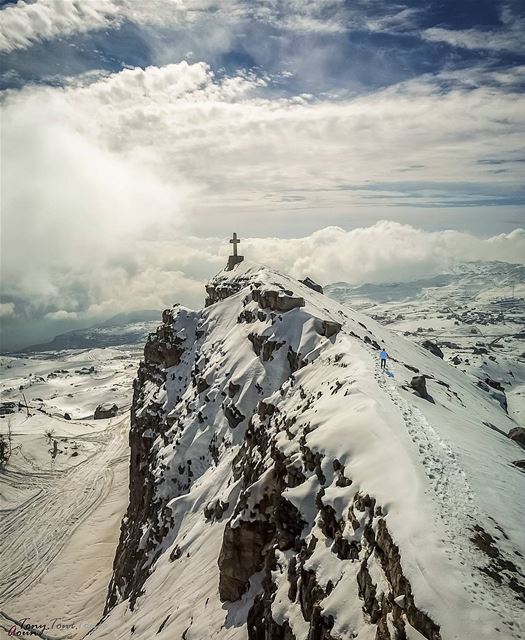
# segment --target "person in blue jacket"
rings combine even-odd
[[[384,348],[384,347],[381,349],[380,356],[381,369],[385,369],[388,357],[389,357],[388,354]]]

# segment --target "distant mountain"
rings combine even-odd
[[[154,310],[139,310],[120,313],[100,323],[87,328],[74,330],[58,335],[49,342],[33,345],[23,349],[22,353],[30,353],[46,351],[58,351],[62,350],[106,347],[133,344],[143,344],[149,333],[155,330],[160,321],[162,311]]]
[[[324,287],[325,293],[340,302],[349,303],[358,308],[369,308],[387,302],[406,302],[424,298],[428,296],[448,298],[452,294],[453,302],[460,299],[474,299],[484,292],[489,292],[492,298],[505,298],[517,293],[519,286],[525,284],[525,266],[496,261],[490,262],[476,262],[460,263],[447,273],[400,282],[380,283],[368,283],[356,286],[345,282],[337,282]]]
[[[341,282],[325,286],[325,293],[341,303],[365,312],[395,333],[408,337],[435,353],[441,353],[444,359],[468,375],[482,388],[489,387],[516,422],[525,426],[525,266],[501,262],[474,262],[459,264],[447,274],[398,283],[353,285]]]

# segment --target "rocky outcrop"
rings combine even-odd
[[[169,322],[159,327],[155,333],[150,334],[146,343],[144,350],[144,356],[146,363],[153,365],[158,365],[162,367],[170,367],[179,364],[183,350],[182,345],[184,340],[174,335]]]
[[[434,355],[442,359],[444,358],[444,354],[437,344],[429,340],[425,340],[422,344],[422,347],[429,351]]]
[[[424,418],[428,418],[428,433],[436,426],[431,417],[463,405],[468,389],[453,391],[444,365],[437,368],[444,381],[418,373],[431,370],[436,361],[416,347],[407,348],[405,359],[414,364],[396,367],[396,389],[386,377],[375,375],[376,350],[389,338],[386,332],[298,285],[294,294],[290,278],[270,276],[242,264],[226,276],[222,272],[207,286],[207,309],[195,313],[177,309],[164,311],[162,325],[149,338],[134,386],[130,436],[130,503],[124,520],[105,612],[128,600],[107,618],[125,626],[132,619],[131,633],[141,640],[148,634],[134,623],[157,611],[154,600],[160,589],[171,589],[170,598],[162,597],[157,628],[176,637],[208,637],[201,624],[197,632],[188,598],[196,597],[195,610],[210,621],[209,636],[226,637],[233,623],[250,640],[337,640],[354,635],[383,640],[442,639],[438,607],[423,606],[441,585],[427,589],[413,579],[419,560],[432,582],[432,568],[425,553],[413,549],[404,534],[414,526],[419,540],[434,541],[415,514],[413,493],[400,491],[396,465],[411,472],[410,464],[431,459],[433,439],[429,437],[427,458],[416,458],[418,445],[406,453],[401,444],[416,432],[426,446]],[[513,571],[504,543],[497,549],[498,534],[489,527],[477,532],[469,515],[464,534],[473,564],[484,554],[491,559],[468,568],[477,580]],[[429,377],[441,403],[433,408],[399,391],[398,385],[431,403],[426,383]],[[392,422],[379,394],[390,393],[400,410]],[[522,479],[518,449],[506,467]],[[397,453],[392,468],[387,467],[389,450],[381,438]],[[351,625],[343,610],[346,604],[352,612]],[[435,487],[430,476],[424,496]],[[503,589],[510,584],[511,577],[501,577]],[[516,573],[512,584],[523,584]],[[184,608],[176,600],[185,597]]]
[[[101,419],[105,419],[113,417],[117,415],[118,411],[118,406],[115,404],[108,403],[104,403],[97,406],[94,413],[94,419],[96,420]],[[71,419],[70,417],[65,419]]]
[[[305,303],[304,297],[294,296],[292,292],[287,290],[254,289],[252,293],[253,300],[257,302],[262,309],[268,309],[279,312],[286,312],[296,308],[304,307]]]
[[[319,293],[324,294],[324,291],[322,286],[318,284],[309,277],[307,277],[304,279],[299,281],[303,284],[313,290]]]
[[[338,322],[330,320],[318,320],[316,323],[316,329],[320,335],[330,338],[336,335],[340,332],[342,328],[342,324]]]
[[[511,440],[515,441],[518,444],[525,449],[525,428],[521,427],[515,427],[509,431],[508,436]]]
[[[129,606],[133,609],[137,598],[156,558],[155,551],[169,529],[171,520],[166,497],[160,497],[156,492],[158,481],[155,475],[155,442],[158,437],[164,438],[170,424],[165,410],[156,397],[165,386],[168,366],[180,365],[184,351],[195,347],[194,340],[187,341],[189,328],[196,332],[196,326],[189,323],[187,317],[183,318],[183,332],[178,335],[173,313],[169,310],[163,314],[164,323],[154,334],[150,334],[144,352],[144,359],[140,364],[133,386],[133,397],[130,420],[129,442],[131,452],[129,478],[129,504],[121,525],[120,537],[113,565],[113,573],[106,600],[105,613],[109,612],[120,600],[129,599]],[[181,376],[181,383],[191,381],[191,375]],[[191,467],[184,470],[185,476],[191,473]],[[152,398],[151,389],[157,389],[157,394]]]
[[[411,379],[410,386],[414,391],[416,395],[430,402],[434,403],[433,397],[428,394],[426,383],[426,378],[425,374],[420,376],[416,376]]]

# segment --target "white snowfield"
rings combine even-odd
[[[376,534],[382,520],[399,551],[403,575],[410,583],[415,605],[439,627],[438,637],[447,640],[516,640],[525,638],[525,473],[512,463],[525,458],[525,450],[505,435],[517,424],[463,372],[373,320],[275,271],[245,262],[230,270],[219,273],[211,283],[215,288],[242,288],[200,312],[180,309],[172,326],[185,343],[181,363],[167,370],[167,385],[150,385],[142,411],[153,401],[162,403],[172,427],[152,444],[157,496],[169,502],[173,520],[149,567],[149,574],[132,611],[127,600],[121,600],[89,635],[89,639],[244,639],[257,636],[247,625],[247,616],[264,578],[261,570],[250,577],[249,589],[240,600],[220,602],[218,562],[226,526],[234,529],[250,519],[268,488],[272,461],[269,453],[257,460],[258,477],[247,486],[232,477],[232,468],[249,431],[266,430],[271,445],[304,475],[304,481],[289,484],[282,496],[299,510],[303,525],[301,536],[306,545],[318,541],[306,562],[326,596],[319,601],[322,615],[333,620],[329,638],[373,640],[379,629],[364,609],[357,576],[364,562],[379,599],[382,592],[395,599],[409,640],[425,638],[403,615],[403,596],[395,591],[378,556],[365,556],[364,546],[355,559],[340,559],[321,519],[319,500],[343,523],[342,538],[348,543],[363,541],[364,520],[369,516]],[[279,625],[287,624],[294,639],[309,640],[309,623],[289,588],[291,551],[276,550],[270,617]],[[304,297],[304,306],[281,312],[265,310],[253,299],[252,289]],[[414,375],[427,375],[426,387],[434,402],[418,397],[409,386]],[[274,345],[268,360],[255,352],[253,335]],[[228,503],[222,517],[207,519],[204,508],[219,502]],[[381,372],[375,341],[389,352],[388,369]],[[191,379],[196,366],[209,387],[199,393]],[[358,495],[375,499],[376,511],[359,510]],[[224,411],[234,408],[243,419],[233,429]],[[319,470],[303,466],[305,449],[319,461]],[[328,338],[324,321],[341,324],[343,328]],[[290,348],[304,366],[290,373]],[[275,415],[269,418],[260,411],[261,402],[275,406]],[[398,638],[390,617],[387,622],[390,638]],[[147,545],[150,526],[144,525],[142,544]],[[354,523],[346,516],[353,504]],[[231,384],[239,386],[232,396]],[[157,513],[153,525],[163,518]]]
[[[14,411],[0,418],[0,434],[6,436],[11,431],[12,451],[8,462],[0,468],[0,637],[38,637],[30,633],[31,626],[48,638],[81,638],[97,623],[103,611],[120,523],[126,505],[129,458],[128,440],[130,389],[139,358],[138,351],[123,349],[91,349],[82,351],[50,352],[27,358],[4,356],[0,357],[1,385],[0,403],[15,403]],[[97,404],[108,400],[115,402],[119,408],[118,415],[110,419],[92,420]],[[54,456],[54,441],[58,447]]]
[[[505,389],[509,413],[517,423],[525,427],[525,266],[500,262],[473,262],[456,265],[449,273],[410,281],[356,286],[340,282],[325,287],[325,293],[339,301],[364,312],[388,327],[391,331],[408,336],[419,344],[429,339],[440,347],[445,359],[470,376],[476,382],[488,378],[500,382]]]

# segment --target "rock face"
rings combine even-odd
[[[305,279],[299,281],[303,284],[313,290],[317,292],[322,294],[324,293],[323,288],[322,286],[318,284],[310,278],[306,277]]]
[[[411,388],[413,389],[418,396],[433,403],[434,401],[432,397],[428,393],[426,385],[426,376],[417,376],[413,377],[410,383]]]
[[[166,363],[176,361],[179,365],[183,355],[195,339],[196,325],[194,314],[180,307],[175,322],[172,313],[164,313],[164,323],[155,333],[149,336],[134,384],[130,432],[129,436],[131,453],[129,481],[129,505],[121,525],[121,531],[105,608],[105,613],[122,599],[128,599],[132,609],[150,570],[153,559],[150,554],[155,551],[169,529],[170,517],[166,499],[155,494],[156,481],[154,471],[155,439],[164,436],[170,425],[163,402],[166,389],[167,376]],[[192,471],[187,466],[181,476],[181,488]],[[188,383],[189,372],[182,370],[182,386]],[[142,527],[149,522],[150,529],[145,540]],[[152,398],[148,393],[153,389],[157,390]]]
[[[525,428],[521,427],[515,427],[509,431],[508,436],[510,439],[515,441],[525,449]]]
[[[118,405],[109,403],[105,403],[97,406],[94,413],[94,420],[110,418],[116,416],[118,412]]]
[[[440,349],[438,345],[433,342],[429,340],[425,340],[422,344],[422,346],[436,356],[442,359],[444,358],[444,355],[442,350]]]
[[[228,272],[221,272],[207,285],[207,307],[195,313],[180,307],[164,312],[162,325],[149,337],[135,382],[130,431],[130,502],[123,522],[103,619],[92,632],[93,639],[202,638],[264,640],[343,640],[360,637],[387,640],[459,638],[466,627],[472,637],[487,640],[497,635],[496,626],[515,632],[513,604],[525,588],[525,568],[508,523],[499,520],[501,509],[490,511],[477,494],[471,502],[482,505],[477,511],[457,499],[474,493],[459,465],[461,447],[452,448],[450,431],[439,431],[453,420],[464,447],[464,433],[474,428],[473,413],[480,413],[475,452],[485,445],[492,456],[508,456],[508,466],[476,462],[475,469],[494,476],[479,478],[471,486],[504,487],[519,504],[518,488],[525,475],[517,464],[516,446],[487,424],[499,424],[509,432],[510,419],[466,378],[458,386],[456,370],[373,322],[305,289],[290,278],[243,262]],[[380,373],[376,347],[382,344],[411,363],[408,367],[393,358],[394,381]],[[470,600],[464,584],[480,584],[476,602],[484,603],[496,588],[501,609],[492,619],[485,608]],[[435,405],[418,401],[412,393],[431,401],[425,384],[432,371]],[[494,478],[503,471],[514,474],[507,483]],[[479,628],[468,628],[480,616]],[[472,602],[473,609],[465,612],[465,602]],[[449,368],[456,377],[447,381]]]
[[[279,312],[286,312],[296,308],[304,307],[305,303],[304,297],[294,296],[291,291],[285,290],[283,291],[267,289],[255,289],[252,293],[253,300],[257,302],[262,309],[268,309]]]

